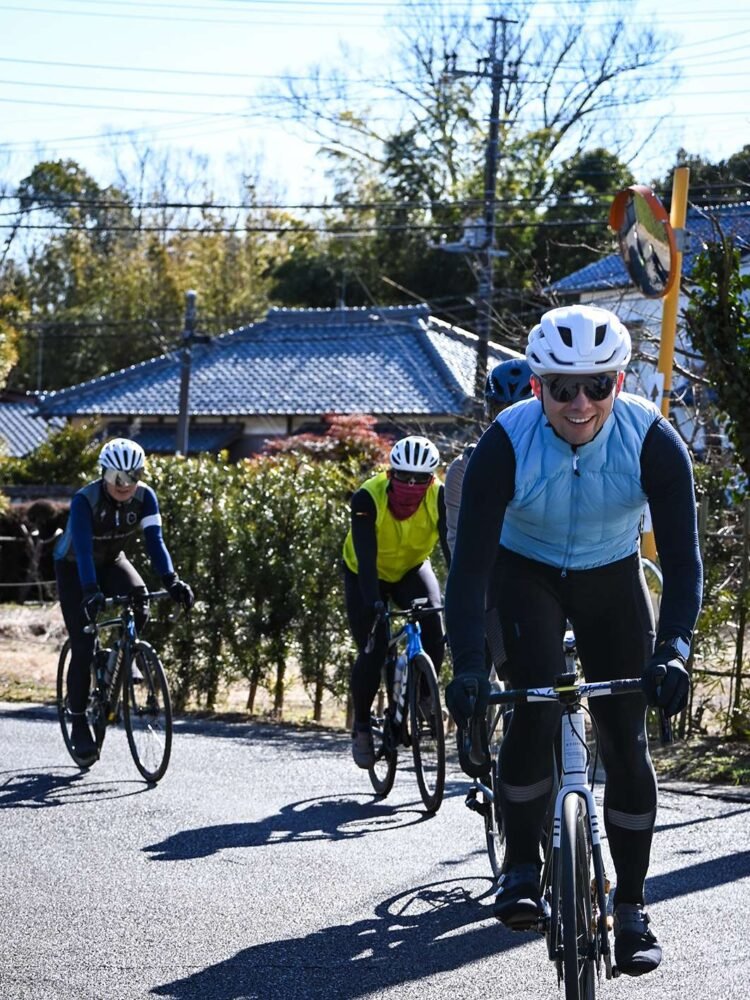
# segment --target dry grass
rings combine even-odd
[[[655,767],[659,776],[673,779],[736,786],[750,786],[750,742],[713,736],[700,736],[673,743],[669,747],[651,749]]]
[[[44,605],[24,605],[0,604],[0,701],[54,701],[59,653],[67,635],[58,604]],[[289,680],[285,693],[284,721],[297,723],[312,723],[312,705],[292,663],[289,668]],[[224,718],[247,719],[248,682],[243,681],[231,685],[220,694],[215,714]],[[337,728],[344,727],[344,710],[339,702],[330,697],[324,701],[322,725]],[[273,719],[273,699],[264,688],[257,692],[254,718]],[[190,706],[191,712],[201,712],[200,705]]]
[[[54,701],[58,656],[66,635],[58,605],[20,605],[0,604],[0,701]],[[666,748],[660,748],[656,739],[651,743],[654,762],[659,774],[677,779],[736,785],[750,785],[750,742],[724,739],[717,736],[700,736],[687,741],[678,741]],[[312,723],[312,706],[293,665],[289,665],[290,680],[285,695],[284,721],[299,724]],[[222,691],[214,714],[226,720],[244,720],[249,718],[246,709],[248,683],[243,681]],[[338,701],[329,697],[324,703],[322,725],[338,729],[345,725],[344,708]],[[273,719],[272,696],[262,688],[257,694],[254,718]],[[207,714],[197,705],[191,705],[191,713]]]

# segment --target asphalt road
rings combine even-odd
[[[540,937],[510,933],[491,918],[491,885],[480,820],[463,807],[466,780],[452,763],[445,803],[435,818],[425,818],[410,769],[400,770],[390,798],[374,800],[367,777],[350,763],[346,736],[255,725],[179,722],[169,770],[159,787],[148,789],[131,763],[124,732],[109,732],[101,761],[86,774],[71,765],[51,709],[0,704],[0,999],[5,1000],[132,1000],[157,997],[179,1000],[331,1000],[335,998],[556,998],[560,993]],[[645,978],[602,981],[600,996],[613,1000],[732,1000],[746,997],[749,981],[750,797],[730,792],[713,798],[685,789],[662,791],[648,892],[652,917],[666,955],[659,971]]]

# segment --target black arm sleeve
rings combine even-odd
[[[358,566],[358,579],[363,599],[368,608],[380,599],[377,566],[376,507],[372,496],[366,490],[360,489],[353,494],[350,505],[351,513],[352,538]]]
[[[455,673],[485,671],[485,595],[491,570],[496,557],[506,507],[515,490],[515,456],[507,433],[498,425],[493,423],[480,440],[469,461],[464,479],[455,546],[446,589],[446,621]]]
[[[698,537],[696,501],[691,460],[687,447],[668,421],[662,418],[652,426],[645,438],[641,454],[641,475],[643,487],[648,497],[655,540],[663,575],[663,588],[658,629],[657,642],[677,636],[690,640],[700,608],[702,595],[702,567]]]
[[[445,487],[441,484],[438,496],[438,531],[441,550],[447,566],[450,569],[451,561],[451,554],[450,547],[448,543],[447,516],[445,498]]]

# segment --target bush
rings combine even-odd
[[[92,442],[96,426],[84,424],[76,426],[69,424],[50,434],[46,441],[22,458],[0,457],[0,482],[6,485],[24,485],[28,484],[82,486],[99,475],[98,458],[100,444]]]
[[[161,613],[150,626],[153,640],[164,651],[176,708],[183,708],[192,697],[212,711],[221,686],[243,676],[249,682],[248,711],[253,711],[258,688],[265,685],[273,694],[275,714],[282,716],[289,658],[295,654],[318,720],[326,691],[342,697],[347,688],[352,651],[347,627],[339,567],[348,521],[348,497],[361,478],[361,469],[369,459],[352,454],[340,461],[313,459],[302,451],[279,450],[232,466],[222,459],[149,459],[149,481],[158,494],[166,539],[178,573],[194,586],[197,602],[191,616],[171,623]]]

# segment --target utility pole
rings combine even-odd
[[[189,390],[192,356],[192,347],[194,343],[206,343],[210,341],[210,336],[203,336],[195,334],[196,322],[196,306],[197,292],[190,290],[185,294],[186,302],[185,319],[182,337],[182,348],[181,353],[179,407],[175,454],[186,457],[188,453],[189,431]]]
[[[493,290],[493,257],[501,255],[494,248],[495,230],[496,179],[499,156],[500,99],[504,80],[516,80],[517,64],[509,63],[509,75],[505,75],[505,63],[507,52],[507,26],[519,22],[500,16],[493,16],[488,18],[492,23],[492,39],[489,59],[478,61],[476,71],[460,70],[455,67],[455,53],[451,56],[452,64],[446,73],[453,77],[485,78],[490,80],[492,93],[488,135],[485,157],[483,208],[481,240],[478,247],[479,271],[477,302],[477,329],[478,337],[474,395],[477,400],[483,400],[488,361],[488,349],[491,327]],[[497,55],[498,25],[502,27],[502,51],[499,60]]]

